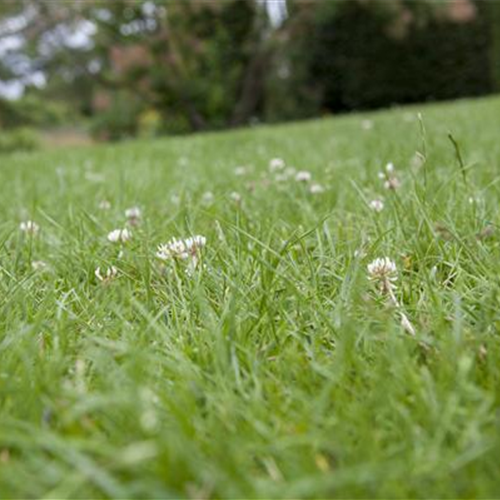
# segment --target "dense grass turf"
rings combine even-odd
[[[499,232],[500,170],[499,99],[487,99],[190,137],[1,157],[0,289],[0,497],[72,497],[494,497],[500,493],[500,259]],[[399,313],[367,278],[366,264],[386,255],[398,265],[397,298],[417,332],[414,338],[400,326]],[[155,256],[157,244],[196,234],[207,236],[200,266],[189,276],[185,262],[162,262]],[[308,184],[292,180],[276,182],[267,165],[274,156],[299,169],[308,171],[327,191],[311,195]],[[135,204],[142,208],[142,224],[132,227],[133,238],[122,246],[107,241],[107,233],[125,225],[124,210]],[[402,187],[387,192],[377,173],[392,160]],[[118,277],[101,283],[93,272],[114,265]],[[38,236],[22,232],[18,224],[31,218],[41,227]],[[369,208],[369,201],[383,195],[386,207],[379,214]],[[235,175],[236,166],[247,165],[245,175]],[[104,198],[112,204],[108,211],[98,208]],[[202,196],[208,190],[215,194],[212,204]],[[449,130],[458,145],[460,156],[447,136]],[[426,162],[414,160],[415,151],[425,155]],[[241,204],[234,200],[233,190],[241,195]]]

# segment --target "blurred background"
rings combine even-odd
[[[207,0],[79,1],[5,0],[0,3],[0,152],[36,148],[39,144],[60,145],[177,134],[291,120],[412,103],[484,95],[500,89],[500,2],[473,0],[347,0],[343,1],[281,0]]]

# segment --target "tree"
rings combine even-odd
[[[121,113],[127,133],[132,133],[137,114],[154,107],[163,117],[165,128],[177,131],[224,127],[246,123],[262,104],[267,55],[266,46],[267,21],[261,7],[253,0],[227,0],[223,2],[163,2],[158,0],[140,1],[117,0],[110,2],[90,0],[67,3],[40,2],[36,0],[23,0],[22,4],[3,9],[2,14],[12,21],[17,15],[24,19],[17,33],[24,42],[13,51],[3,70],[18,78],[23,77],[15,68],[14,59],[25,61],[23,70],[27,75],[42,71],[47,83],[41,92],[48,98],[68,101],[77,100],[80,113],[91,115],[96,112],[95,99],[101,95],[99,113],[107,111],[110,119],[127,106],[131,112]],[[81,34],[85,29],[88,33],[84,42]],[[75,43],[75,33],[80,35],[80,43]]]

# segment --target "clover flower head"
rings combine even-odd
[[[142,213],[140,208],[136,206],[134,206],[125,210],[125,215],[127,219],[127,224],[131,225],[132,226],[137,226],[139,225],[141,221]]]
[[[102,173],[94,172],[89,170],[85,172],[85,179],[90,182],[95,183],[104,183],[105,181],[105,177]]]
[[[295,180],[298,182],[310,182],[312,177],[311,173],[308,171],[298,171],[295,176]]]
[[[47,263],[43,262],[45,261],[37,260],[35,260],[31,262],[31,266],[34,272],[35,271],[43,271],[47,269],[48,267]]]
[[[39,226],[36,222],[29,220],[21,222],[19,227],[21,231],[27,234],[34,235],[36,235],[39,231],[40,227]]]
[[[122,229],[116,229],[107,234],[107,239],[112,243],[125,243],[132,237],[132,233],[126,228]]]
[[[386,164],[384,171],[378,174],[379,178],[384,181],[384,188],[390,190],[394,190],[398,189],[401,185],[401,183],[396,174],[396,171],[393,163],[391,162]]]
[[[371,130],[373,127],[373,121],[368,119],[364,119],[361,123],[361,126],[363,130]]]
[[[102,282],[106,283],[112,280],[117,277],[118,273],[118,271],[115,266],[110,266],[102,273],[100,267],[97,267],[94,273],[98,280]]]
[[[384,183],[384,188],[388,190],[394,190],[398,189],[401,185],[401,183],[397,177],[389,177]]]
[[[189,254],[183,240],[172,238],[168,243],[159,245],[156,255],[159,259],[163,260],[176,259],[184,260],[189,258]]]
[[[281,158],[272,158],[269,163],[269,167],[270,171],[283,170],[285,167],[285,161]]]
[[[401,325],[408,334],[415,336],[416,332],[414,327],[405,313],[402,305],[398,300],[395,293],[395,282],[397,279],[397,268],[395,263],[387,257],[378,258],[373,261],[367,266],[368,276],[370,280],[378,285],[378,289],[383,295],[388,297],[390,301],[398,311],[400,317]]]
[[[156,256],[162,260],[186,260],[192,258],[197,262],[199,252],[206,244],[206,237],[198,235],[184,239],[173,238],[165,244],[159,244]]]
[[[235,202],[236,203],[240,203],[242,199],[241,195],[237,192],[233,192],[235,191],[231,192],[229,196],[231,200]]]
[[[102,211],[109,210],[111,207],[111,203],[107,200],[105,199],[100,201],[98,206],[100,210],[104,210]]]
[[[372,281],[376,282],[386,287],[392,282],[397,281],[397,269],[396,264],[392,260],[387,257],[378,258],[371,262],[367,267],[368,274],[368,278]]]
[[[210,191],[206,191],[202,196],[202,202],[207,205],[209,205],[213,203],[214,199],[214,194]]]
[[[142,215],[141,209],[137,206],[133,206],[125,210],[125,217],[128,219],[140,219]]]
[[[369,207],[370,209],[378,213],[382,211],[384,208],[384,204],[382,200],[380,199],[375,199],[371,201],[370,200]]]
[[[235,168],[234,172],[236,176],[242,176],[246,175],[247,171],[247,168],[244,166],[239,166]]]
[[[325,189],[322,185],[317,183],[312,183],[309,189],[309,190],[311,194],[320,194],[324,192],[325,190]]]

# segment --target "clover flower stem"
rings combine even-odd
[[[412,336],[416,336],[416,334],[415,330],[413,326],[406,315],[403,311],[399,311],[400,313],[401,320],[401,324],[405,331],[411,335]]]
[[[387,293],[392,303],[398,311],[400,315],[401,321],[401,325],[406,332],[413,336],[417,335],[413,326],[406,315],[402,310],[402,308],[394,293],[394,288],[391,282],[386,278],[383,282],[383,288]]]

